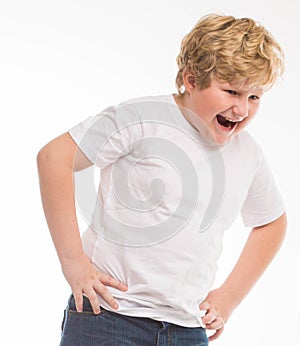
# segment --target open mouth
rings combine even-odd
[[[236,121],[230,120],[219,114],[216,117],[219,124],[223,127],[229,129],[234,129],[239,122],[240,121]]]

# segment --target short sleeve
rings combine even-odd
[[[101,168],[103,168],[114,162],[131,151],[141,137],[142,133],[140,120],[133,105],[119,105],[121,106],[110,107],[97,115],[89,117],[82,122],[72,128],[68,131],[69,133],[80,149],[92,163]]]
[[[247,196],[242,208],[241,213],[243,221],[246,227],[255,227],[262,226],[275,220],[283,214],[285,210],[284,202],[281,194],[276,184],[268,163],[262,153],[260,152],[261,155],[259,163],[255,174],[247,194]]]

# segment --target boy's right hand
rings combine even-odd
[[[106,287],[107,285],[123,291],[127,291],[127,285],[108,275],[98,272],[86,255],[82,255],[81,257],[67,261],[61,265],[65,277],[71,287],[75,301],[77,311],[82,313],[83,307],[83,294],[88,298],[91,304],[94,314],[99,314],[100,312],[99,302],[97,297],[97,293],[114,309],[118,309],[118,304]]]

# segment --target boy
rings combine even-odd
[[[72,290],[64,320],[61,345],[206,345],[220,335],[228,318],[257,281],[280,247],[286,230],[286,218],[283,203],[268,166],[258,145],[244,129],[256,114],[262,94],[272,86],[283,69],[282,52],[278,44],[267,30],[251,19],[211,14],[201,19],[193,29],[183,40],[177,61],[179,69],[176,80],[178,94],[135,99],[115,107],[108,108],[96,117],[91,117],[46,145],[38,154],[38,162],[42,200],[48,225],[66,278]],[[236,265],[221,287],[211,290],[224,231],[229,228],[240,212],[244,222],[252,230]],[[100,167],[101,177],[95,209],[91,223],[81,239],[76,219],[73,174],[92,165]],[[215,331],[208,339],[205,329]]]

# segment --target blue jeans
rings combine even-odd
[[[94,315],[88,299],[84,296],[84,301],[83,312],[79,313],[76,310],[74,298],[75,297],[71,296],[67,307],[62,325],[62,334],[60,346],[156,346],[208,346],[208,341],[205,329],[200,327],[190,328],[184,327],[166,322],[162,322],[147,318],[133,317],[123,315],[105,310],[101,306],[101,313],[98,315]]]

